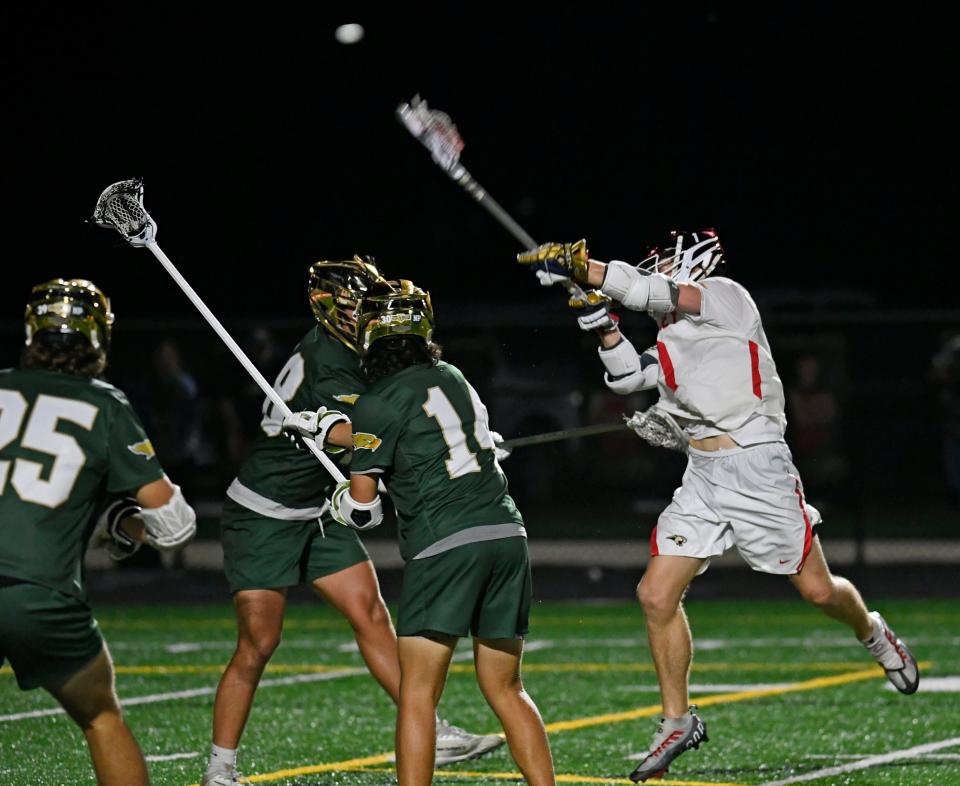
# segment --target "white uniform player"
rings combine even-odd
[[[659,327],[654,351],[658,361],[648,374],[625,386],[622,379],[607,377],[610,385],[622,393],[645,388],[654,380],[661,396],[657,406],[674,417],[689,439],[698,444],[711,437],[726,435],[736,444],[725,449],[705,450],[691,447],[683,482],[651,535],[651,553],[703,558],[718,556],[735,544],[750,567],[767,573],[790,574],[799,572],[812,544],[812,529],[819,521],[819,513],[805,502],[801,481],[784,440],[785,424],[783,389],[755,302],[741,285],[727,278],[718,277],[690,285],[700,290],[700,312],[648,312]],[[634,349],[625,338],[612,349],[600,348],[600,359],[606,361],[612,353],[619,353],[618,362]]]
[[[683,481],[651,533],[651,560],[638,589],[660,685],[664,714],[648,754],[630,776],[636,782],[662,775],[677,756],[707,740],[705,723],[688,708],[692,639],[681,601],[688,584],[715,557],[734,545],[753,570],[787,575],[803,597],[852,629],[886,671],[891,682],[903,693],[915,693],[919,680],[917,662],[876,611],[868,612],[857,589],[847,580],[830,574],[814,531],[820,514],[805,502],[802,484],[785,441],[784,393],[756,305],[746,290],[730,278],[710,277],[724,258],[715,230],[671,233],[666,243],[652,249],[640,265],[589,260],[584,240],[573,244],[547,244],[518,256],[518,262],[532,266],[545,286],[572,278],[597,288],[572,301],[581,328],[599,332],[606,384],[620,394],[657,387],[661,398],[653,408],[630,419],[639,434],[655,444],[676,447],[689,455]],[[655,345],[641,353],[620,333],[616,316],[609,311],[613,303],[649,314],[659,326]],[[650,422],[673,427],[653,434],[646,429]]]

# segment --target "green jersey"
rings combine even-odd
[[[95,513],[107,494],[131,493],[164,476],[140,422],[122,391],[109,384],[95,379],[58,372],[33,370],[7,370],[0,372],[0,574],[40,584],[68,594],[82,596],[82,557],[95,522]]]
[[[227,493],[230,498],[247,508],[278,519],[315,519],[332,491],[333,480],[314,455],[307,450],[298,450],[281,429],[282,415],[270,400],[265,399],[260,431],[250,454]],[[274,388],[293,411],[314,410],[322,406],[349,414],[364,386],[360,375],[357,355],[328,334],[318,324],[302,339],[277,377]]]
[[[473,388],[456,367],[440,361],[436,366],[417,365],[376,381],[360,398],[353,413],[354,449],[351,471],[356,474],[382,474],[397,511],[401,554],[405,560],[416,558],[441,541],[451,544],[471,542],[470,536],[448,539],[455,534],[472,528],[497,529],[489,525],[515,525],[506,529],[520,535],[522,518],[508,492],[507,480],[496,461],[486,410]]]

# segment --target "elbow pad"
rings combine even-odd
[[[365,503],[358,502],[351,497],[349,481],[345,481],[338,486],[331,499],[331,514],[338,523],[360,531],[372,529],[378,526],[383,520],[382,502],[379,493],[371,502]]]
[[[632,310],[647,311],[660,314],[673,312],[677,306],[679,295],[678,285],[671,277],[658,273],[645,273],[624,262],[612,261],[607,264],[603,283],[600,288],[602,292]]]
[[[196,514],[184,498],[179,486],[173,485],[174,492],[171,498],[159,508],[143,508],[139,514],[144,524],[145,532],[144,541],[160,551],[177,550],[188,543],[196,533]]]
[[[651,388],[657,385],[659,370],[657,357],[647,352],[638,354],[630,341],[624,337],[619,343],[608,349],[600,348],[598,354],[606,369],[605,384],[613,391],[622,395]]]

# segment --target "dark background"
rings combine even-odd
[[[148,254],[120,247],[120,237],[82,225],[104,186],[137,175],[146,181],[146,205],[160,225],[159,243],[218,314],[272,317],[301,312],[305,267],[314,259],[373,253],[389,271],[415,279],[433,291],[440,315],[459,301],[549,302],[530,279],[510,267],[516,243],[447,179],[392,116],[397,103],[419,93],[454,118],[467,144],[462,160],[484,186],[539,240],[588,238],[594,257],[636,259],[645,245],[673,227],[717,226],[733,265],[730,272],[753,289],[788,288],[805,293],[845,287],[868,293],[889,307],[954,306],[954,261],[949,249],[957,199],[956,126],[948,116],[956,99],[955,15],[910,2],[856,7],[814,3],[782,8],[683,2],[648,8],[648,4],[398,4],[390,11],[371,4],[335,4],[214,12],[200,8],[87,6],[69,11],[49,3],[1,13],[7,44],[0,50],[4,103],[7,250],[0,312],[16,320],[30,284],[57,275],[92,277],[113,297],[119,319],[194,316],[192,308]],[[342,22],[362,22],[367,37],[355,46],[336,44],[332,31]]]
[[[646,4],[314,4],[216,12],[200,7],[91,7],[69,11],[48,3],[0,13],[7,44],[0,49],[3,89],[5,250],[0,295],[0,366],[16,362],[23,308],[30,285],[56,276],[93,278],[111,297],[117,317],[111,378],[137,398],[149,396],[152,351],[164,337],[174,337],[199,388],[204,435],[195,480],[197,498],[217,504],[244,451],[225,436],[225,404],[255,432],[260,396],[149,252],[130,248],[116,234],[84,224],[104,186],[141,175],[162,248],[249,351],[256,326],[269,327],[283,358],[311,322],[304,295],[307,265],[318,259],[372,253],[391,277],[410,277],[433,293],[440,340],[490,405],[493,426],[509,436],[614,419],[650,398],[618,399],[604,389],[592,337],[580,335],[557,292],[546,292],[513,263],[516,242],[441,172],[393,116],[398,103],[418,93],[454,118],[466,142],[462,163],[538,240],[588,239],[593,257],[633,260],[671,228],[717,227],[733,276],[758,299],[787,390],[799,390],[803,357],[813,355],[819,370],[806,405],[816,410],[822,393],[834,403],[829,424],[804,424],[789,400],[790,439],[811,499],[825,508],[836,533],[953,536],[960,486],[950,494],[943,450],[953,450],[960,473],[960,350],[952,381],[937,378],[930,361],[944,340],[960,331],[953,244],[956,222],[956,12],[909,4],[766,6],[682,2],[650,7]],[[645,536],[682,471],[682,460],[640,447],[629,436],[517,452],[507,466],[513,492],[542,532],[594,537],[613,532]],[[345,21],[363,23],[367,37],[352,47],[336,43],[332,32]],[[654,336],[640,314],[624,320],[638,346]],[[227,401],[245,387],[245,401]],[[952,449],[943,441],[955,425]]]

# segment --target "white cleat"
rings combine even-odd
[[[202,786],[246,786],[250,783],[234,769],[220,769],[208,770],[204,775],[202,782]]]
[[[446,721],[438,718],[436,729],[436,750],[435,767],[467,760],[479,757],[503,744],[506,739],[502,736],[497,734],[483,735],[472,734],[459,727],[451,725]]]
[[[902,640],[892,631],[878,612],[869,612],[874,624],[874,635],[863,643],[877,661],[884,669],[889,680],[901,693],[912,694],[916,692],[919,684],[919,674],[917,661]]]

